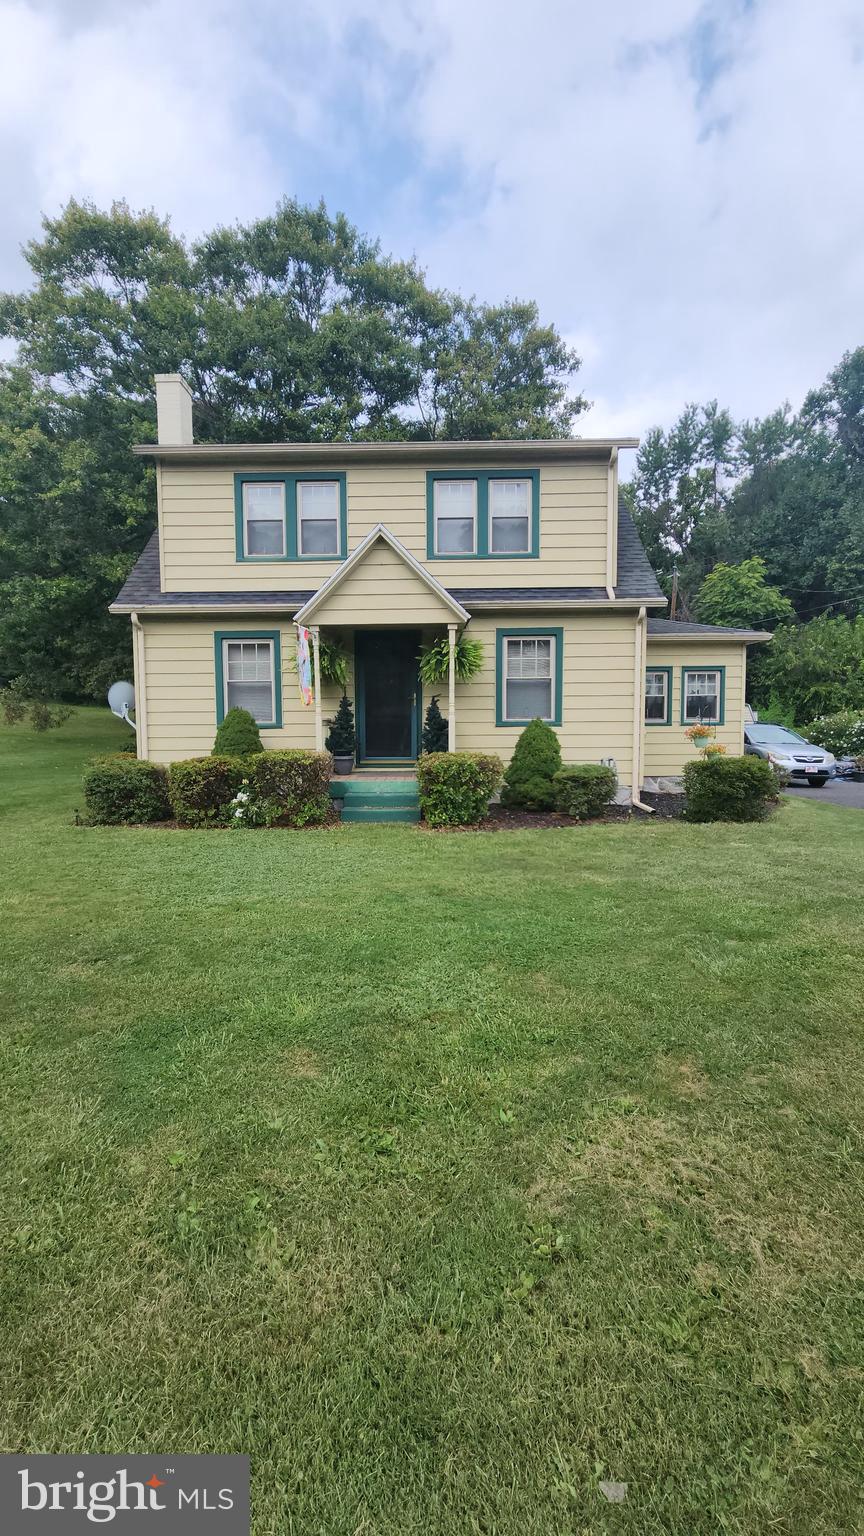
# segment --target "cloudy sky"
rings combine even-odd
[[[582,433],[636,433],[673,419],[684,400],[717,397],[738,415],[763,414],[788,397],[795,404],[862,335],[864,272],[864,2],[853,0],[535,0],[198,0],[0,0],[0,176],[0,286],[22,286],[27,277],[19,246],[71,196],[154,207],[186,235],[265,212],[285,193],[341,210],[395,255],[416,255],[432,282],[490,299],[532,296],[583,356],[580,388],[595,402]]]

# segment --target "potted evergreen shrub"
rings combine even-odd
[[[347,694],[343,693],[336,715],[331,722],[331,727],[325,742],[325,747],[333,756],[335,774],[348,775],[353,769],[356,746],[356,738],[353,709]]]
[[[427,708],[422,734],[422,752],[427,753],[447,752],[449,743],[449,732],[448,721],[441,713],[437,695],[433,695]]]

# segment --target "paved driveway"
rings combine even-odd
[[[864,783],[858,783],[843,779],[835,779],[827,783],[820,789],[803,786],[790,786],[785,792],[796,797],[864,810]]]

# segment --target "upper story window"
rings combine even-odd
[[[709,668],[682,668],[681,724],[722,724],[724,719],[724,681],[725,669],[721,667]]]
[[[427,559],[506,559],[539,557],[540,514],[540,471],[531,470],[516,474],[512,472],[481,471],[471,474],[448,472],[427,474]]]
[[[671,723],[671,689],[672,669],[668,667],[647,668],[645,682],[645,708],[644,715],[645,723],[651,725]]]
[[[347,502],[346,475],[340,474],[235,474],[236,557],[238,561],[342,560],[347,552]]]

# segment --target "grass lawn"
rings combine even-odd
[[[864,814],[794,801],[766,826],[608,825],[573,831],[438,835],[407,826],[352,827],[302,834],[84,829],[73,824],[82,761],[126,734],[104,711],[80,711],[62,730],[39,738],[23,727],[0,732],[3,1201],[0,1411],[4,1451],[241,1451],[251,1455],[255,1536],[618,1536],[861,1532],[864,1438],[864,1069]],[[606,1503],[599,1481],[627,1482],[626,1502]]]

